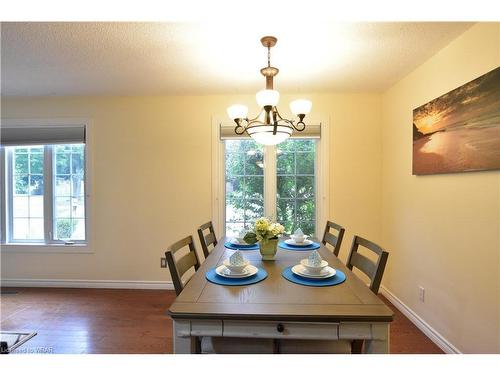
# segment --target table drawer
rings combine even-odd
[[[338,324],[334,323],[313,323],[291,322],[261,322],[239,321],[223,321],[223,336],[230,337],[245,337],[268,338],[308,339],[317,339],[334,340],[338,339]]]
[[[223,331],[222,327],[223,325],[221,320],[192,320],[191,323],[191,331],[190,329],[191,336],[222,336],[222,331]]]

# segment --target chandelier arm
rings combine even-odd
[[[286,122],[286,123],[292,125],[295,130],[299,131],[299,132],[304,130],[305,128],[305,124],[303,121],[304,115],[299,115],[299,121],[295,124],[294,120],[289,120],[282,117],[277,109],[277,107],[275,107],[275,111],[279,120]]]
[[[245,126],[240,125],[242,124],[238,124],[236,125],[234,130],[237,135],[241,135],[245,133],[247,127]],[[239,130],[240,129],[242,130]]]
[[[249,121],[246,127],[247,128],[251,126],[256,124],[260,126],[261,125],[269,125],[257,119],[255,119],[250,121]]]
[[[306,124],[302,121],[297,122],[297,124],[294,124],[293,121],[291,122],[293,127],[294,127],[294,129],[300,132],[304,130],[306,125],[304,125]]]
[[[257,116],[251,119],[247,119],[245,120],[249,123],[248,124],[255,122],[261,115],[264,110],[263,108],[258,114]]]
[[[300,121],[296,123],[295,124],[294,120],[290,120],[280,117],[280,118],[277,122],[279,126],[280,121],[284,123],[288,126],[290,126],[294,129],[300,132],[304,130],[306,125],[305,124],[303,121]]]
[[[305,114],[298,114],[299,120],[295,126],[294,124],[294,128],[298,131],[303,131],[305,128],[305,124],[303,120],[305,118]]]

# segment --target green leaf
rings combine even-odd
[[[256,234],[252,232],[247,232],[244,237],[243,240],[249,244],[254,244],[258,242]]]

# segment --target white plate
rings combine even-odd
[[[220,276],[228,278],[242,278],[249,277],[254,275],[258,272],[258,268],[252,265],[248,265],[244,270],[244,272],[235,274],[236,273],[231,272],[226,266],[222,265],[219,265],[215,270],[216,273]]]
[[[285,243],[289,245],[300,247],[301,246],[309,246],[309,245],[313,244],[313,241],[307,239],[302,243],[297,243],[292,239],[289,239],[285,240]]]
[[[318,279],[328,278],[333,276],[336,274],[336,270],[328,266],[323,269],[319,275],[314,275],[309,273],[302,265],[299,264],[294,266],[291,270],[293,273],[302,277],[317,279]]]

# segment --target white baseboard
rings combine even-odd
[[[172,281],[148,281],[126,280],[86,280],[64,279],[2,279],[0,282],[1,286],[6,287],[46,287],[69,288],[99,288],[122,289],[153,289],[174,290]]]
[[[449,354],[462,354],[459,349],[458,349],[453,345],[438,332],[406,305],[389,290],[382,285],[380,289],[381,294],[385,297],[402,313],[414,324],[432,341],[446,353]]]

